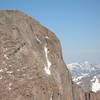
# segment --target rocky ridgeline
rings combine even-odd
[[[80,99],[80,94],[84,95],[84,92],[77,86],[72,84],[71,77],[67,68],[63,60],[62,56],[60,43],[56,36],[55,37],[54,33],[49,30],[41,25],[40,23],[23,13],[18,11],[7,10],[5,11],[0,11],[0,100],[91,100],[86,98],[84,98]],[[85,97],[86,95],[88,98],[88,94],[85,93]],[[90,99],[93,100],[100,100],[100,99]],[[91,98],[91,96],[89,93],[89,97]],[[93,97],[95,97],[94,94]]]

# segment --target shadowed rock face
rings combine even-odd
[[[47,28],[43,27],[40,23],[28,16],[18,11],[11,11],[6,10],[8,11],[0,11],[0,100],[73,100],[72,91],[71,79],[68,71],[63,61],[61,51],[61,47],[59,41],[53,32],[49,31]]]

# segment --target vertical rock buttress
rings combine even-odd
[[[0,100],[74,100],[73,98],[72,87],[71,78],[62,57],[60,42],[54,34],[54,33],[49,30],[43,26],[38,22],[20,11],[7,10],[5,11],[0,11]]]

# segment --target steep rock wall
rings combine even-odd
[[[73,84],[73,88],[74,96],[73,94],[74,100],[100,100],[100,93],[88,92],[90,93],[85,92],[81,87],[74,83]]]
[[[59,41],[53,32],[52,32],[43,26],[38,22],[25,14],[21,12],[17,11],[9,10],[5,10],[7,11],[0,11],[0,100],[73,100],[73,95],[72,91],[71,78],[62,57],[61,51],[61,47]]]

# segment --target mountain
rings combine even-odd
[[[63,60],[60,43],[58,39],[55,35],[55,34],[45,27],[43,26],[37,21],[31,17],[19,11],[11,10],[2,10],[4,11],[0,11],[0,100],[100,100],[100,97],[98,93],[93,93],[89,92],[89,93],[86,92],[76,84],[72,82],[72,79],[69,71],[66,66],[66,65]],[[97,80],[96,83],[98,82]]]
[[[67,68],[62,58],[61,47],[60,43],[58,39],[55,35],[55,34],[45,27],[41,25],[38,21],[35,20],[31,17],[19,11],[7,10],[5,11],[0,11],[0,100],[73,100],[72,92],[72,88],[71,77]]]
[[[84,90],[84,91],[89,92],[90,91],[95,92],[99,92],[100,90],[100,64],[90,64],[90,63],[86,61],[82,63],[75,63],[67,64],[67,66],[70,71],[72,76],[72,80],[77,84],[81,86]]]

